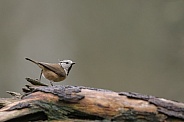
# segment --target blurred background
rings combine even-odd
[[[129,91],[152,95],[178,101],[184,102],[184,1],[182,0],[130,0],[41,0],[1,0],[0,3],[0,89],[0,97],[10,97],[5,91],[11,91],[22,92],[21,89],[27,83],[24,77],[39,78],[40,68],[23,58],[28,57],[39,61],[50,62],[58,62],[58,59],[70,59],[76,62],[71,71],[68,78],[64,82],[54,83],[64,85],[76,85],[101,88],[116,91]],[[46,79],[42,78],[42,82],[49,83]]]

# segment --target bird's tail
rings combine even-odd
[[[26,57],[25,59],[32,62],[36,64],[38,64],[38,62]]]

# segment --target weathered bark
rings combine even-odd
[[[174,121],[178,122],[180,121],[184,121],[184,103],[181,103],[152,96],[147,95],[143,95],[135,93],[125,92],[115,92],[107,90],[101,89],[91,88],[79,86],[63,86],[59,85],[49,86],[33,86],[25,85],[28,87],[22,90],[26,93],[20,97],[20,94],[16,94],[15,92],[8,92],[17,97],[9,98],[0,98],[0,121],[29,121],[48,120],[77,121],[92,121],[96,120],[103,121],[101,120],[112,121],[128,121],[147,122],[154,121],[152,122]],[[26,79],[29,81],[30,79]]]

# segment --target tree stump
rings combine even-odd
[[[27,78],[27,81],[31,82],[34,85],[26,85],[26,88],[23,88],[24,94],[20,95],[19,93],[13,92],[7,92],[15,97],[9,98],[0,98],[0,122],[4,122],[5,121],[10,122],[43,121],[64,121],[68,122],[79,121],[81,122],[86,121],[99,121],[136,122],[180,122],[184,121],[184,103],[164,99],[148,95],[142,95],[137,93],[129,92],[116,92],[108,90],[78,86],[73,86],[65,85],[67,86],[59,85],[49,86],[45,84],[41,83],[36,83],[38,81]]]

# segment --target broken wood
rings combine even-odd
[[[148,95],[142,95],[137,93],[129,92],[116,92],[108,90],[78,86],[70,86],[68,85],[64,86],[60,85],[48,86],[42,83],[35,83],[38,81],[34,81],[34,85],[26,85],[26,88],[23,88],[24,93],[21,97],[15,97],[21,94],[14,92],[8,92],[16,96],[12,98],[0,98],[0,121],[31,121],[48,120],[77,121],[92,121],[96,120],[100,121],[104,120],[109,121],[126,121],[161,122],[180,122],[184,121],[184,103],[164,99]]]

